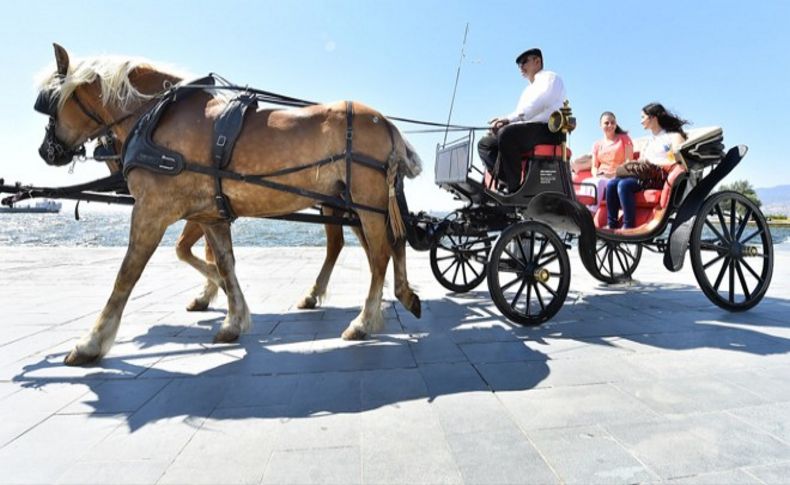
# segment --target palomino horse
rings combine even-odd
[[[65,358],[65,364],[78,365],[98,360],[109,351],[115,339],[123,310],[132,290],[168,226],[181,218],[199,224],[216,256],[216,271],[228,300],[228,313],[215,338],[215,342],[234,342],[250,325],[250,313],[235,273],[229,222],[220,216],[215,203],[214,178],[188,170],[174,177],[137,167],[128,173],[127,184],[135,202],[132,214],[129,245],[109,299],[91,330]],[[372,275],[369,291],[361,312],[341,335],[346,339],[359,339],[384,327],[381,309],[382,289],[387,266],[392,256],[396,273],[395,294],[405,307],[419,316],[420,302],[406,280],[404,230],[394,189],[397,176],[416,176],[420,170],[420,159],[396,129],[377,111],[355,102],[353,124],[355,153],[364,153],[370,159],[380,160],[386,175],[370,166],[332,163],[307,171],[286,171],[276,177],[278,183],[332,196],[348,191],[355,203],[380,210],[359,210],[360,232]],[[72,65],[64,48],[55,45],[56,70],[42,84],[37,109],[44,109],[52,116],[40,152],[47,162],[58,166],[69,162],[85,142],[111,131],[122,146],[131,135],[131,129],[163,91],[182,79],[148,64],[126,59],[94,58]],[[345,102],[287,110],[258,110],[248,114],[227,169],[239,174],[270,173],[335,156],[346,148],[347,115]],[[154,143],[180,154],[193,164],[211,167],[210,143],[214,121],[222,111],[227,101],[200,90],[170,106],[154,132]],[[302,195],[228,179],[223,182],[224,192],[237,216],[265,217],[291,213],[312,206],[315,201]],[[212,276],[212,267],[204,267],[207,278]]]

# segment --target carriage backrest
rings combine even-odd
[[[471,161],[471,153],[472,135],[443,145],[437,145],[435,168],[435,183],[438,185],[450,183],[458,183],[466,181]]]

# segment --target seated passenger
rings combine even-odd
[[[557,145],[561,143],[561,133],[550,133],[547,123],[551,113],[560,108],[566,97],[564,85],[560,77],[554,72],[543,70],[543,59],[540,49],[534,48],[524,52],[517,57],[516,62],[522,74],[531,83],[523,90],[515,111],[505,116],[493,118],[490,122],[491,131],[478,142],[478,150],[480,157],[493,175],[498,164],[500,177],[504,178],[510,193],[516,192],[521,184],[521,154],[531,150],[535,145],[542,144]]]
[[[633,143],[627,132],[618,125],[615,116],[612,112],[606,111],[599,117],[600,124],[604,137],[594,143],[592,149],[591,172],[592,178],[584,182],[595,184],[597,197],[596,203],[588,208],[594,213],[604,196],[605,189],[609,181],[614,178],[617,167],[628,161],[632,161],[633,151]]]
[[[668,173],[675,165],[674,151],[683,143],[687,136],[682,127],[689,123],[669,112],[660,103],[651,103],[642,108],[641,123],[644,128],[651,131],[652,136],[640,155],[640,161],[647,161],[662,168],[660,180],[649,180],[645,177],[616,177],[607,183],[606,196],[608,223],[610,229],[618,229],[618,212],[622,206],[623,214],[623,228],[635,228],[636,209],[635,204],[635,193],[641,190],[662,187]]]

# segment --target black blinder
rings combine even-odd
[[[38,112],[52,117],[56,117],[60,94],[58,89],[48,89],[46,90],[42,90],[39,94],[34,105],[34,109]]]
[[[84,145],[80,145],[74,148],[70,148],[55,135],[55,120],[51,117],[45,132],[45,138],[39,150],[39,154],[45,161],[48,165],[61,166],[71,163],[74,157],[84,157],[86,152]]]

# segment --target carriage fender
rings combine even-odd
[[[588,271],[597,271],[595,258],[596,240],[596,230],[591,213],[587,207],[575,200],[569,198],[564,194],[547,192],[535,196],[529,203],[524,213],[525,216],[546,223],[556,231],[578,235],[579,253],[583,264]]]
[[[749,149],[744,145],[740,145],[730,149],[720,163],[690,191],[678,208],[671,226],[663,261],[665,267],[670,271],[676,272],[682,269],[691,234],[697,215],[708,196],[719,182],[732,171],[746,154]]]

